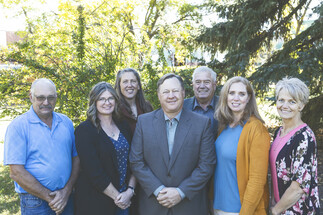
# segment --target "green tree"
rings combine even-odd
[[[274,83],[286,76],[298,77],[302,80],[309,86],[311,93],[310,103],[306,107],[303,118],[307,122],[316,130],[322,127],[323,123],[323,115],[321,110],[323,106],[322,91],[323,87],[322,83],[323,59],[323,3],[316,7],[313,15],[318,17],[309,27],[303,30],[304,26],[304,19],[305,15],[308,10],[311,0],[298,0],[294,1],[290,0],[249,0],[245,1],[236,1],[229,3],[225,1],[217,2],[210,1],[207,5],[208,9],[215,12],[224,21],[213,24],[210,28],[202,28],[197,40],[207,50],[213,55],[212,66],[218,69],[223,76],[230,77],[237,75],[244,76],[251,80],[259,95],[263,97],[271,95],[265,93],[271,90]],[[226,52],[224,62],[217,61],[214,56],[219,52]],[[284,41],[283,48],[275,50],[275,46],[278,40]]]
[[[156,82],[161,75],[168,72],[175,72],[175,68],[167,63],[167,56],[164,51],[175,49],[180,51],[177,58],[182,59],[190,54],[192,50],[187,50],[183,44],[184,39],[176,39],[171,35],[181,35],[185,38],[189,38],[190,27],[187,23],[200,18],[195,6],[187,4],[183,1],[161,1],[153,0],[134,3],[130,1],[122,2],[116,0],[87,2],[88,1],[61,1],[57,10],[35,16],[32,7],[25,7],[25,0],[2,3],[9,7],[20,6],[22,13],[27,19],[27,29],[19,33],[24,40],[10,46],[7,50],[1,50],[0,61],[16,63],[22,65],[21,69],[0,71],[0,107],[5,107],[2,116],[9,115],[14,116],[26,111],[29,107],[28,92],[32,81],[37,78],[44,77],[50,78],[56,83],[59,94],[58,96],[57,111],[67,114],[76,124],[85,118],[85,113],[87,106],[87,95],[93,85],[100,81],[107,81],[113,84],[116,71],[125,67],[133,67],[139,70],[143,78],[143,85],[147,95],[154,105],[158,107],[156,92]],[[138,14],[138,9],[146,12],[143,20]],[[157,60],[152,60],[152,54],[157,51],[159,55]],[[176,14],[175,20],[168,20],[169,14]],[[18,109],[14,105],[22,105]]]

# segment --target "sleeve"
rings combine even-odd
[[[75,138],[74,131],[73,122],[68,118],[69,131],[70,131],[72,142],[72,157],[74,157],[78,156],[75,144]]]
[[[184,199],[186,197],[182,190],[180,188],[176,188],[176,189],[179,193],[181,197],[181,199]]]
[[[159,186],[153,193],[155,196],[156,197],[157,197],[160,191],[166,187],[163,185]]]
[[[98,134],[95,132],[96,130],[85,124],[82,124],[76,128],[75,133],[75,137],[76,147],[81,164],[81,171],[86,174],[91,183],[98,191],[103,192],[108,186],[111,182],[111,179],[106,171],[105,172],[102,164],[101,164],[95,145],[98,140]]]
[[[199,155],[199,161],[196,167],[190,176],[184,180],[182,182],[178,187],[184,194],[187,198],[191,200],[194,198],[195,194],[205,187],[210,177],[214,174],[214,170],[216,161],[216,156],[214,142],[214,137],[210,125],[210,120],[207,120],[204,126],[203,132],[201,140]]]
[[[130,156],[129,158],[132,172],[148,196],[151,196],[157,188],[163,185],[160,181],[154,174],[144,160],[143,147],[144,147],[143,138],[143,134],[141,122],[141,117],[139,117],[138,120],[132,141],[131,146]]]
[[[16,164],[20,165],[24,165],[26,164],[27,154],[27,133],[28,133],[25,128],[24,130],[21,124],[18,128],[17,121],[13,121],[8,127],[5,135],[4,146],[4,165]]]
[[[293,151],[291,163],[291,167],[292,181],[297,181],[304,192],[308,195],[310,190],[312,180],[315,175],[317,165],[316,150],[316,143],[315,138],[313,133],[307,129],[302,132],[294,137],[291,141],[295,147]]]
[[[268,172],[269,150],[270,146],[270,136],[267,130],[260,121],[253,125],[253,129],[250,131],[248,139],[250,145],[249,154],[249,174],[247,183],[241,206],[240,215],[249,215],[254,213],[266,189],[267,178]]]

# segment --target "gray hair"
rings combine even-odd
[[[44,82],[42,83],[47,83],[53,86],[55,90],[55,95],[56,93],[56,87],[53,81],[49,79],[45,78],[39,78],[41,79],[37,79],[32,83],[30,91],[33,96],[34,96],[35,86],[38,84]]]
[[[214,82],[216,82],[217,74],[210,68],[206,66],[199,66],[201,67],[197,67],[194,71],[192,75],[192,81],[194,81],[194,78],[197,73],[206,72],[208,72],[211,76]]]
[[[305,106],[308,102],[308,101],[310,93],[308,88],[304,82],[297,78],[291,78],[285,77],[287,78],[284,78],[277,83],[275,89],[275,97],[277,101],[278,97],[278,96],[281,90],[286,89],[293,99],[294,99],[298,102],[299,101],[303,103]]]

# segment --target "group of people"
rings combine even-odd
[[[114,87],[106,82],[97,83],[90,92],[86,121],[77,126],[74,133],[73,123],[67,116],[54,112],[57,95],[55,84],[49,79],[38,79],[33,82],[30,92],[30,100],[32,104],[30,110],[13,120],[6,130],[5,142],[4,164],[10,166],[10,175],[15,184],[15,189],[20,197],[22,215],[52,214],[101,215],[231,215],[294,214],[319,215],[320,207],[318,192],[317,165],[317,147],[315,137],[311,129],[301,120],[301,113],[309,98],[309,90],[303,82],[296,78],[285,78],[276,84],[275,94],[277,111],[282,120],[282,126],[275,132],[272,144],[270,136],[258,111],[255,94],[250,82],[242,77],[233,77],[224,84],[219,96],[215,96],[216,84],[216,73],[205,65],[195,69],[192,77],[193,97],[185,99],[184,80],[178,75],[171,73],[162,76],[157,83],[157,94],[161,108],[154,110],[150,103],[145,99],[139,74],[136,70],[129,68],[118,71]],[[271,202],[269,202],[268,169],[269,165],[271,176]]]

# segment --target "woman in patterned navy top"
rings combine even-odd
[[[307,124],[301,120],[301,112],[308,101],[309,95],[309,91],[306,85],[300,80],[296,78],[285,78],[276,84],[276,102],[277,110],[284,124],[276,131],[273,143],[270,150],[270,161],[272,180],[272,207],[271,211],[273,215],[279,214],[290,215],[309,215],[320,214],[320,209],[318,191],[317,166],[317,146],[314,134]]]
[[[93,87],[89,96],[89,107],[87,113],[87,120],[79,125],[75,130],[76,146],[80,158],[81,166],[81,170],[80,175],[76,183],[75,196],[75,214],[80,215],[129,215],[129,207],[132,206],[131,201],[134,194],[135,178],[129,173],[128,157],[131,139],[131,129],[127,123],[118,120],[118,107],[119,103],[117,94],[111,85],[105,82],[100,82]]]

